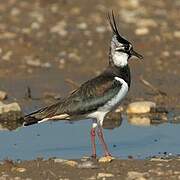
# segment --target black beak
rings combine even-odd
[[[143,59],[143,56],[138,53],[132,49],[130,52],[131,55],[136,57],[140,59]]]

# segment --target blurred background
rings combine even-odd
[[[108,63],[108,54],[111,35],[110,28],[107,21],[106,15],[113,9],[118,16],[118,23],[121,34],[127,38],[134,46],[136,50],[144,56],[144,61],[132,60],[130,64],[132,73],[132,86],[128,98],[137,99],[151,99],[168,105],[177,106],[179,102],[180,93],[179,89],[180,67],[179,59],[180,55],[180,27],[179,16],[180,4],[179,0],[158,0],[147,1],[141,0],[93,0],[89,1],[79,0],[30,0],[26,1],[20,0],[1,0],[0,7],[0,86],[1,90],[5,90],[10,98],[16,98],[21,103],[28,86],[33,96],[38,98],[43,96],[54,95],[61,96],[74,89],[72,82],[79,84],[103,71]],[[143,85],[140,78],[143,78],[168,95],[161,98],[150,89]],[[24,107],[26,112],[28,110]]]
[[[180,57],[180,23],[179,18],[180,4],[180,0],[153,0],[149,1],[141,0],[56,0],[1,0],[0,5],[0,96],[3,103],[17,102],[21,108],[24,114],[28,113],[40,107],[53,102],[57,99],[67,94],[86,80],[97,75],[104,70],[108,63],[108,54],[110,41],[112,33],[107,20],[107,13],[113,10],[117,16],[119,29],[120,33],[130,41],[134,45],[134,49],[145,57],[143,60],[131,59],[130,64],[132,76],[132,82],[131,89],[126,99],[123,101],[122,106],[126,106],[131,102],[142,100],[150,100],[177,113],[179,119],[180,97],[180,65],[179,61]],[[7,127],[11,130],[17,128],[13,124],[3,121],[3,126]],[[8,119],[12,118],[11,113],[10,115]],[[117,125],[120,126],[120,121]]]

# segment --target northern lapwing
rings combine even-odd
[[[134,51],[132,44],[130,42],[120,35],[116,22],[115,17],[113,11],[112,14],[108,14],[108,20],[111,27],[113,33],[110,45],[109,56],[109,64],[107,68],[101,74],[94,78],[88,81],[83,84],[77,89],[67,96],[58,102],[49,106],[43,108],[25,116],[24,126],[26,126],[47,121],[56,120],[61,120],[86,119],[93,119],[92,126],[90,133],[91,135],[92,153],[92,157],[96,157],[96,148],[95,141],[96,131],[98,136],[104,150],[105,156],[111,156],[108,150],[108,148],[104,140],[102,127],[104,118],[106,114],[116,108],[120,103],[127,93],[130,87],[130,83],[131,79],[130,74],[130,69],[128,65],[128,61],[132,56],[136,56],[137,58],[142,59],[142,55]]]

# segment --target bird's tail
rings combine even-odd
[[[58,106],[58,104],[53,104],[53,105],[45,107],[40,109],[25,116],[24,117],[24,121],[23,126],[28,126],[34,124],[43,122],[49,120],[48,116],[49,117],[54,116],[56,113]]]
[[[30,116],[30,117],[25,118],[25,123],[24,121],[23,126],[27,126],[35,124],[39,122],[41,120],[39,120],[35,118]]]

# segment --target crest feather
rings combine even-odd
[[[116,35],[118,41],[123,44],[129,44],[129,42],[120,35],[117,25],[115,16],[113,10],[112,10],[111,14],[109,13],[107,14],[107,18],[108,20],[114,35]]]

